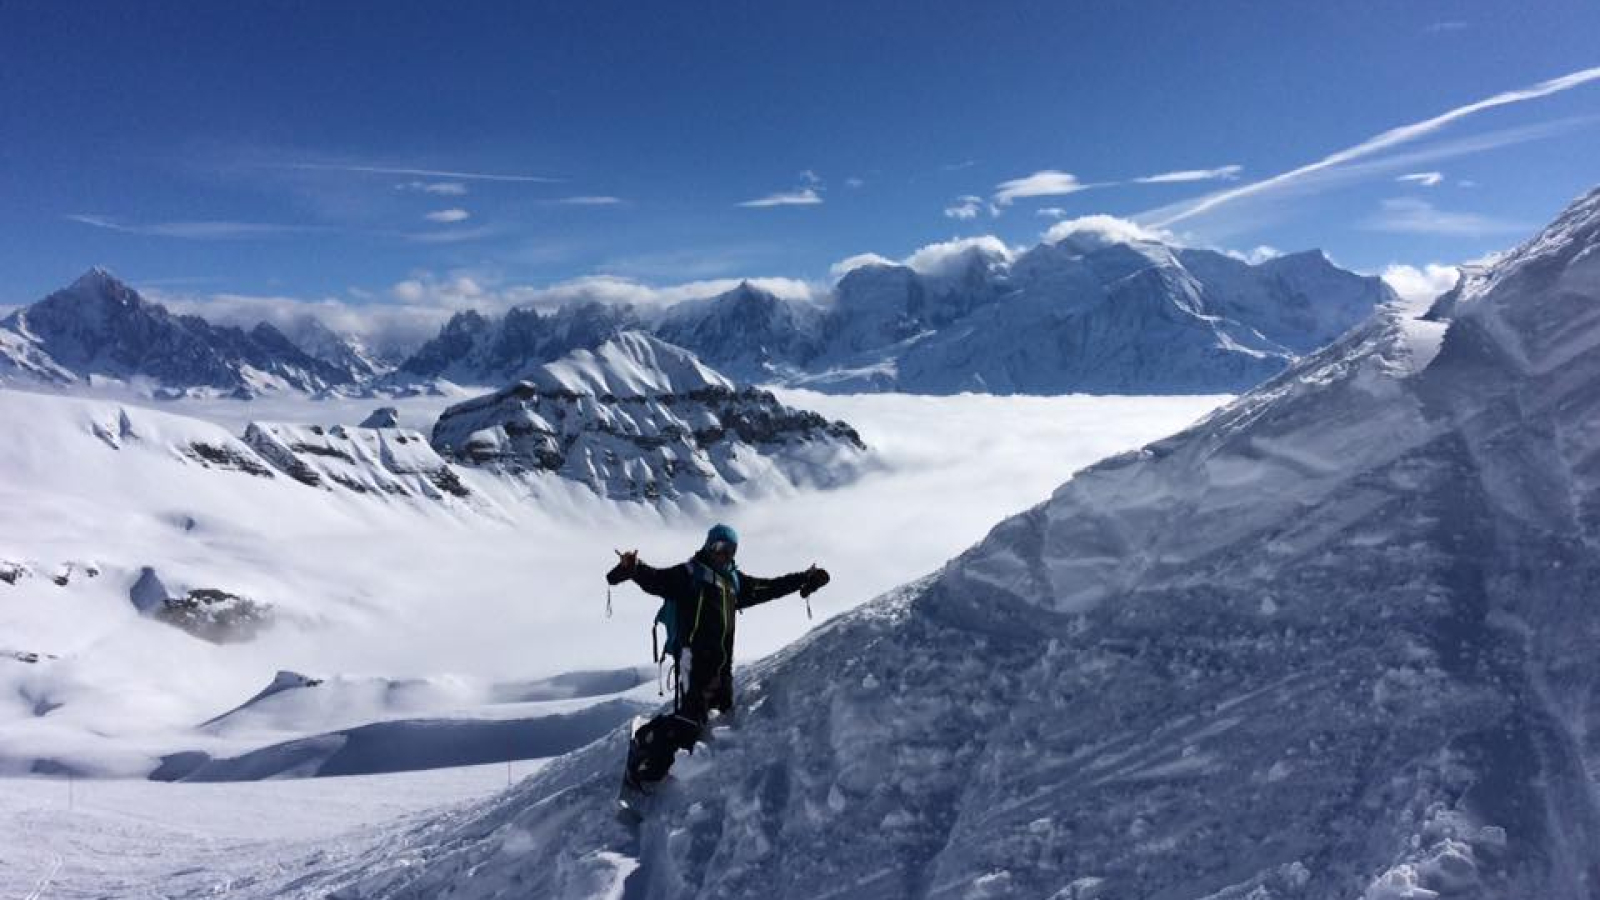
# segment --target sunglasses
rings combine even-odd
[[[737,549],[737,545],[724,541],[716,541],[708,545],[707,549],[710,554],[715,555],[725,555],[731,558],[735,555]]]

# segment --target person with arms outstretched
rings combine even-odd
[[[631,580],[646,592],[664,600],[656,621],[666,626],[667,641],[658,658],[671,658],[674,669],[674,701],[672,710],[657,716],[634,732],[623,779],[623,804],[629,807],[629,798],[643,796],[668,773],[677,750],[693,748],[714,709],[726,715],[733,709],[732,663],[737,612],[797,592],[805,598],[829,582],[828,572],[815,566],[770,580],[740,572],[734,562],[739,540],[733,528],[720,524],[710,529],[702,547],[686,563],[659,570],[640,561],[636,551],[618,552],[619,561],[606,578],[611,585]]]

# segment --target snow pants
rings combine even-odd
[[[694,667],[692,653],[685,648],[678,661],[679,684],[674,711],[655,717],[635,732],[630,743],[627,764],[628,775],[635,781],[646,784],[666,778],[678,749],[692,749],[707,723],[711,710],[730,711],[732,706],[731,682],[724,665],[706,666],[704,673]]]

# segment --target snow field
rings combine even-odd
[[[0,764],[12,773],[47,758],[86,774],[141,776],[164,754],[193,748],[231,751],[400,717],[503,718],[519,710],[484,700],[491,687],[570,671],[621,668],[647,663],[653,602],[629,585],[611,590],[614,618],[607,619],[604,574],[616,548],[639,547],[647,560],[664,565],[691,552],[713,519],[728,519],[745,535],[740,564],[756,574],[779,574],[817,562],[831,570],[835,582],[811,601],[819,621],[936,566],[981,535],[995,518],[1035,501],[1076,467],[1179,427],[1221,398],[830,397],[790,393],[785,399],[858,424],[881,468],[850,487],[705,514],[678,515],[600,501],[580,488],[547,484],[533,501],[525,489],[458,467],[480,505],[349,493],[205,465],[173,451],[192,442],[242,448],[237,436],[256,418],[328,427],[365,418],[365,406],[343,401],[272,402],[180,401],[155,407],[0,390],[0,415],[23,426],[0,449],[0,559],[26,563],[36,574],[0,586],[0,650],[45,655],[35,664],[0,657]],[[213,646],[134,613],[126,593],[145,565],[153,567],[171,591],[217,587],[272,605],[275,625],[252,642]],[[282,669],[332,681],[303,695],[331,708],[300,707],[269,729],[201,737],[194,729],[260,691]],[[816,625],[797,598],[747,614],[740,626],[740,660],[762,657]],[[419,398],[395,403],[411,427],[451,398]],[[63,588],[46,577],[68,561],[79,571]],[[358,683],[374,685],[358,692],[315,692]]]

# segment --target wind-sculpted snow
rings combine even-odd
[[[942,570],[826,625],[742,678],[739,720],[679,764],[636,837],[612,820],[610,809],[624,733],[558,761],[505,795],[321,861],[313,879],[261,886],[348,898],[629,896],[635,898],[1341,898],[1594,898],[1600,890],[1600,653],[1600,553],[1595,516],[1600,434],[1600,292],[1595,291],[1600,192],[1493,268],[1458,305],[1440,351],[1422,368],[1413,335],[1390,309],[1189,431],[1082,471],[1045,503],[1007,522]]]
[[[850,426],[780,404],[769,392],[737,387],[686,351],[637,332],[628,332],[592,351],[580,351],[536,371],[517,384],[447,409],[436,423],[431,440],[441,454],[464,463],[508,473],[553,473],[588,486],[602,496],[618,500],[672,503],[682,500],[721,501],[801,487],[831,487],[853,479],[865,462],[865,447]]]

